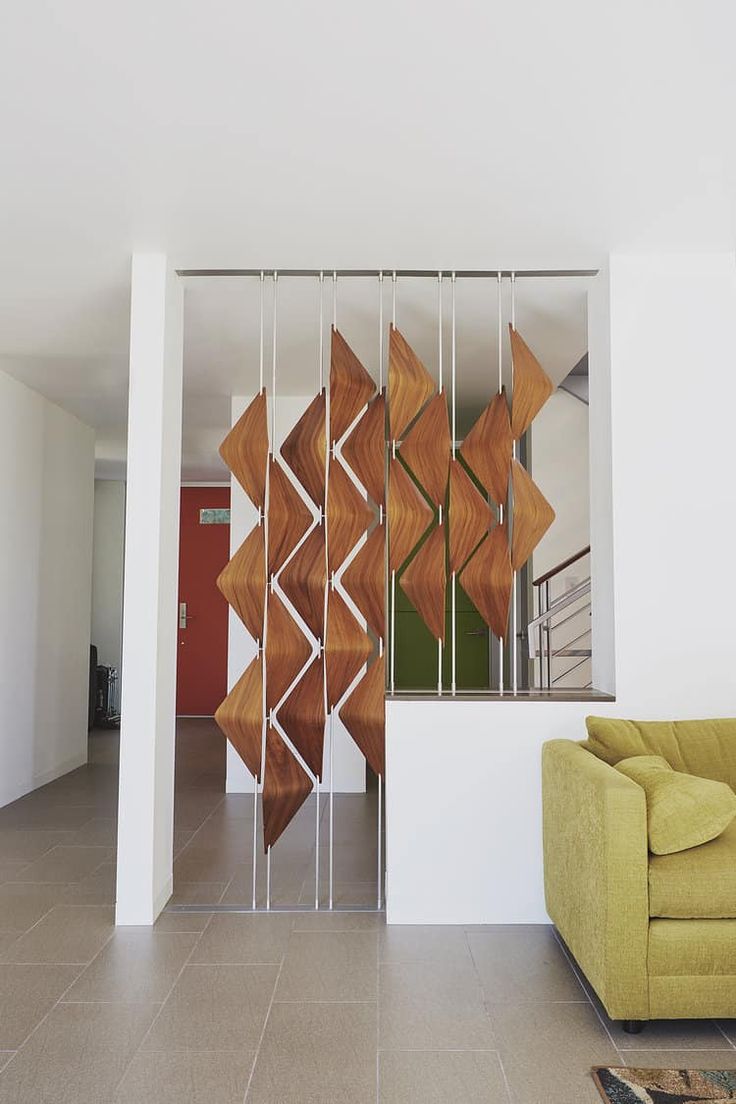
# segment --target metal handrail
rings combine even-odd
[[[538,599],[537,603],[538,615],[528,623],[527,632],[529,659],[539,659],[540,689],[551,689],[554,684],[587,661],[587,655],[564,672],[552,678],[552,660],[556,653],[561,654],[565,648],[553,649],[551,638],[551,632],[592,607],[590,600],[583,605],[579,605],[572,613],[553,624],[554,618],[570,607],[578,603],[591,593],[591,580],[590,575],[552,601],[550,594],[550,579],[571,564],[581,559],[590,551],[586,548],[568,559],[535,582]],[[591,630],[587,630],[568,644],[575,642]]]
[[[537,578],[533,580],[533,586],[539,586],[547,582],[564,570],[590,553],[591,549],[590,544],[582,549]]]
[[[591,579],[587,578],[560,596],[528,624],[529,633],[543,625],[559,612],[566,608],[587,594],[591,592]]]

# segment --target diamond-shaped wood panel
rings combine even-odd
[[[342,575],[342,585],[365,618],[369,626],[379,638],[385,638],[385,525],[377,525],[370,534],[365,543]]]
[[[268,549],[268,571],[275,575],[312,524],[312,514],[301,496],[277,461],[271,459],[269,465]]]
[[[429,402],[412,426],[401,445],[400,455],[436,506],[445,505],[451,449],[451,439],[446,395],[443,390]]]
[[[493,397],[473,426],[460,447],[460,455],[498,505],[505,505],[508,494],[509,475],[512,452],[512,438],[510,416],[504,390]]]
[[[446,554],[445,549],[445,523],[437,526],[422,545],[401,576],[400,581],[403,590],[435,638],[444,641],[445,633]]]
[[[262,510],[265,508],[265,496],[266,474],[269,447],[266,393],[264,388],[252,401],[230,431],[221,445],[219,451],[224,463],[233,474],[255,506]]]
[[[327,540],[328,562],[330,571],[337,570],[355,546],[362,535],[368,530],[374,519],[374,513],[368,502],[359,491],[339,461],[330,459],[327,510]]]
[[[512,465],[513,510],[512,559],[514,570],[519,570],[527,561],[535,548],[555,519],[555,512],[519,461],[513,460]]]
[[[258,641],[263,640],[263,626],[266,578],[264,536],[264,526],[262,524],[255,527],[247,536],[238,550],[222,571],[217,580],[217,585],[227,602],[236,612],[252,637]]]
[[[370,657],[373,650],[370,638],[358,623],[337,590],[331,590],[328,597],[327,626],[325,649],[327,696],[328,705],[330,709],[338,703],[362,667]]]
[[[371,403],[363,416],[342,445],[342,455],[376,504],[384,503],[385,496],[385,395],[382,391]]]
[[[324,631],[324,592],[326,583],[325,532],[324,523],[314,528],[283,569],[279,577],[280,586],[316,638],[322,639]]]
[[[263,794],[264,847],[266,851],[276,842],[311,792],[313,787],[312,782],[275,728],[269,727],[267,731]]]
[[[307,640],[277,594],[271,592],[268,597],[266,644],[265,650],[266,660],[266,708],[270,709],[276,706],[309,658],[312,650]]]
[[[333,443],[341,438],[360,411],[375,394],[376,388],[373,380],[338,330],[333,327],[332,332],[330,377],[330,439]]]
[[[278,720],[296,749],[300,753],[310,770],[321,780],[322,776],[325,722],[326,718],[325,707],[324,662],[322,657],[316,657],[297,683],[278,711]]]
[[[513,581],[513,575],[506,527],[505,523],[495,527],[471,557],[460,576],[461,584],[483,618],[497,637],[505,638],[507,633],[509,612]]]
[[[311,498],[318,505],[324,507],[326,448],[326,394],[324,388],[310,403],[281,446],[281,454]]]
[[[407,428],[436,389],[432,378],[419,358],[398,329],[392,325],[389,336],[389,358],[388,393],[390,438],[395,441],[400,439]]]
[[[490,530],[494,522],[493,514],[489,504],[479,491],[459,460],[453,459],[450,466],[448,523],[449,537],[449,572],[459,572],[468,558],[483,538]]]
[[[517,440],[522,437],[554,389],[552,382],[519,333],[509,325],[514,375],[511,422],[513,437]]]
[[[385,766],[385,656],[380,656],[374,662],[339,710],[340,717],[371,768],[378,776],[383,777]]]
[[[263,706],[262,659],[259,654],[252,661],[215,713],[215,721],[238,754],[251,774],[261,780],[261,766],[263,719]]]
[[[398,570],[408,557],[433,521],[434,511],[408,474],[398,458],[392,458],[389,465],[388,508],[389,548],[389,571]]]

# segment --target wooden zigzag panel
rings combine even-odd
[[[420,548],[405,570],[400,580],[402,588],[436,640],[444,641],[445,635],[446,560],[445,551],[445,528],[444,523],[437,526]]]
[[[311,792],[313,787],[312,781],[296,759],[280,735],[273,727],[269,727],[266,734],[266,749],[263,794],[264,847],[265,851],[276,842]]]
[[[391,458],[389,466],[388,503],[389,548],[389,571],[398,571],[433,521],[434,511],[415,484],[398,458]]]
[[[262,658],[259,654],[253,660],[215,713],[215,721],[241,758],[249,772],[260,781],[261,773],[263,711],[263,683]]]
[[[238,550],[219,575],[217,585],[227,602],[235,611],[252,637],[259,642],[263,639],[263,623],[265,603],[266,572],[264,538],[264,527],[261,523],[249,533]]]
[[[311,498],[318,505],[324,507],[326,446],[326,393],[324,389],[310,403],[281,446],[281,454]]]
[[[374,513],[367,501],[361,494],[339,461],[330,459],[327,504],[327,546],[329,571],[336,571],[374,520]]]
[[[514,570],[519,570],[527,561],[535,548],[555,519],[555,512],[519,461],[513,460],[512,465],[513,514],[512,551],[512,562]]]
[[[399,330],[392,325],[389,336],[389,357],[388,394],[390,438],[394,441],[399,440],[406,429],[436,389],[433,379]]]
[[[400,448],[400,455],[437,507],[445,504],[451,449],[451,439],[446,395],[443,390],[429,402],[410,429]]]
[[[341,699],[363,665],[370,658],[373,649],[370,639],[365,631],[360,626],[337,590],[331,590],[328,595],[327,624],[325,647],[327,702],[330,708],[334,707]]]
[[[325,556],[325,527],[323,523],[315,527],[283,569],[279,577],[279,582],[282,589],[314,635],[322,640],[324,632],[324,594],[327,572]]]
[[[312,524],[312,514],[304,501],[278,462],[271,458],[269,465],[268,551],[268,572],[275,575]]]
[[[375,634],[381,639],[385,639],[385,525],[381,524],[375,527],[362,547],[343,574],[342,585],[353,600]]]
[[[311,648],[306,638],[276,593],[270,593],[268,597],[266,644],[265,650],[266,662],[266,707],[268,711],[277,705],[310,656]]]
[[[453,459],[450,466],[448,523],[449,535],[449,572],[458,572],[486,534],[490,531],[494,521],[492,510],[467,473],[459,460]]]
[[[340,717],[371,768],[378,776],[383,777],[385,768],[385,656],[381,655],[369,668],[364,677],[357,685],[339,711]]]
[[[495,527],[474,553],[462,572],[460,578],[461,584],[483,618],[497,637],[506,638],[513,581],[513,575],[506,527],[505,523]]]
[[[340,439],[361,410],[375,394],[376,388],[372,379],[338,330],[332,327],[330,379],[330,439],[332,443]]]
[[[322,657],[316,657],[278,711],[278,719],[287,735],[310,769],[321,781],[322,775],[324,747],[325,711],[324,661]]]
[[[514,376],[511,423],[513,437],[517,440],[521,438],[554,389],[552,382],[519,333],[509,324]]]
[[[510,417],[505,392],[503,389],[491,400],[473,426],[460,447],[459,453],[498,505],[505,505],[508,495],[509,472],[512,453],[512,437]]]
[[[382,391],[371,403],[342,446],[342,455],[376,504],[383,504],[385,496],[385,395]]]
[[[252,401],[230,431],[221,445],[219,451],[224,463],[233,474],[255,506],[261,510],[265,508],[266,473],[269,447],[268,432],[266,392],[264,388]]]

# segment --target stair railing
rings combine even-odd
[[[557,684],[583,666],[591,658],[591,648],[582,644],[590,632],[591,586],[590,574],[561,593],[553,595],[552,584],[565,570],[590,555],[590,546],[587,546],[533,580],[537,614],[527,627],[529,658],[538,661],[538,689],[552,690]],[[560,671],[554,660],[572,658],[574,662]],[[568,638],[560,643],[559,629],[568,624]],[[581,618],[585,621],[583,630],[579,631]],[[574,635],[569,637],[571,628]]]

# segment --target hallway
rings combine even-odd
[[[90,764],[0,810],[0,1087],[0,1104],[315,1104],[591,1104],[599,1098],[587,1072],[592,1064],[736,1068],[736,1030],[732,1023],[655,1023],[639,1037],[625,1036],[590,999],[549,927],[387,929],[381,914],[363,912],[258,914],[165,911],[153,930],[113,928],[117,735],[98,731],[90,740]],[[248,903],[251,891],[249,798],[223,795],[224,749],[210,722],[186,721],[179,725],[177,770],[175,904]],[[338,896],[368,905],[375,891],[375,811],[372,796],[337,799],[336,887]],[[273,867],[274,903],[313,903],[313,811],[308,802]]]

